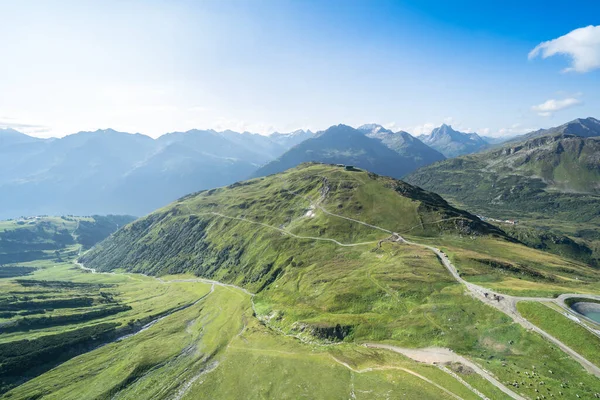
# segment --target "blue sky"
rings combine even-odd
[[[308,128],[318,130],[340,122],[355,126],[372,122],[418,134],[444,122],[460,129],[491,135],[509,135],[559,124],[578,117],[600,117],[600,27],[590,26],[598,23],[600,2],[588,1],[339,1],[66,1],[0,1],[2,56],[0,66],[0,127],[10,127],[39,136],[60,136],[78,131],[108,128],[157,136],[166,132],[199,128],[246,130],[261,133]]]

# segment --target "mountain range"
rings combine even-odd
[[[589,236],[598,235],[599,203],[585,203],[598,197],[598,170],[599,138],[561,134],[548,135],[420,167],[406,178],[440,186],[458,184],[448,199],[410,183],[371,172],[400,175],[416,161],[408,151],[420,142],[375,126],[356,129],[338,124],[293,146],[268,165],[277,170],[304,158],[324,158],[339,165],[306,162],[282,172],[188,194],[126,225],[127,216],[95,224],[88,217],[30,218],[2,223],[5,239],[47,249],[38,259],[0,267],[5,275],[22,278],[2,281],[5,295],[0,395],[13,399],[56,397],[79,399],[82,393],[93,398],[238,398],[241,392],[248,398],[345,398],[357,393],[375,398],[388,398],[395,393],[407,398],[536,398],[541,390],[567,398],[594,398],[598,392],[598,339],[570,303],[583,301],[582,295],[599,291],[600,274],[592,248],[568,237],[511,230],[514,226],[488,217],[505,210],[560,226],[580,222]],[[278,147],[253,148],[244,134],[196,131],[170,134],[158,141],[132,135],[134,143],[126,150],[120,136],[109,144],[100,139],[115,132],[90,133],[70,150],[76,154],[92,145],[109,155],[115,171],[127,164],[126,151],[149,160],[161,159],[131,195],[150,196],[144,189],[173,182],[153,179],[162,172],[186,171],[183,165],[171,165],[172,155],[206,159],[207,167],[231,156],[252,166]],[[102,233],[111,235],[84,253],[73,241],[90,246]],[[94,162],[106,162],[89,154],[83,174],[93,172]],[[491,201],[485,215],[474,211]],[[77,168],[75,161],[62,167]],[[50,238],[59,246],[47,246]]]
[[[520,240],[527,241],[542,234],[550,233],[567,237],[548,236],[548,246],[554,246],[563,241],[572,239],[589,248],[578,253],[593,255],[599,261],[585,260],[600,264],[600,236],[594,234],[600,227],[600,129],[600,123],[593,118],[575,120],[555,128],[539,131],[523,136],[524,141],[506,143],[500,147],[474,154],[457,157],[424,167],[405,177],[408,182],[435,192],[477,214],[503,220],[508,218],[522,220],[525,226],[535,227],[535,231],[517,232]]]
[[[77,133],[60,138],[42,139],[29,136],[12,129],[0,129],[0,191],[10,194],[0,199],[0,218],[13,218],[23,215],[112,213],[142,215],[185,194],[199,190],[226,185],[256,175],[281,171],[281,164],[287,169],[305,161],[330,162],[351,164],[398,178],[420,167],[443,159],[442,155],[405,132],[392,132],[376,125],[365,126],[358,130],[348,127],[327,130],[316,134],[310,131],[300,130],[289,133],[274,133],[268,136],[246,132],[199,130],[167,133],[155,139],[139,134],[130,134],[109,129]]]
[[[288,133],[277,133],[267,136],[245,132],[202,130],[168,133],[156,139],[143,135],[120,132],[110,129],[76,133],[59,139],[43,139],[32,137],[11,129],[0,129],[0,192],[8,194],[0,198],[0,218],[14,218],[22,215],[51,214],[76,214],[85,215],[93,213],[143,215],[190,192],[227,185],[247,178],[280,172],[304,162],[316,162],[351,165],[379,174],[400,178],[421,168],[441,162],[447,157],[481,151],[498,145],[473,133],[462,133],[445,124],[419,139],[403,131],[394,132],[376,124],[366,124],[357,129],[344,125],[338,125],[317,133],[301,130]],[[555,133],[594,135],[600,122],[592,118],[580,119],[556,128],[530,133],[526,138]],[[572,188],[585,186],[585,179],[574,173],[569,184]],[[576,179],[584,180],[575,186]]]
[[[231,183],[249,176],[259,165],[275,158],[303,138],[312,136],[311,132],[295,132],[291,134],[278,134],[273,138],[257,134],[200,130],[169,133],[155,139],[139,134],[131,134],[107,129],[90,132],[81,132],[58,139],[39,139],[11,130],[0,130],[0,192],[7,194],[0,199],[0,218],[11,218],[23,215],[114,213],[142,215],[187,193],[202,189]]]
[[[433,129],[431,133],[427,135],[420,135],[418,138],[424,143],[438,151],[448,158],[478,152],[490,146],[488,142],[475,133],[465,133],[454,130],[450,125],[444,124],[437,128]]]
[[[595,137],[600,135],[600,121],[592,117],[586,118],[579,118],[556,127],[546,129],[542,129],[528,133],[524,135],[518,136],[510,140],[512,142],[516,142],[543,136],[559,134],[572,135],[583,137]]]
[[[403,131],[394,132],[384,128],[380,125],[374,124],[367,124],[359,127],[358,130],[362,131],[369,137],[378,140],[391,149],[403,156],[411,159],[412,165],[415,169],[445,159],[445,156],[431,147],[425,144],[420,140],[407,132]]]
[[[555,202],[556,196],[566,196],[576,198],[600,194],[600,123],[592,118],[584,120],[578,119],[556,128],[544,130],[545,136],[539,136],[539,131],[524,136],[527,140],[515,143],[511,141],[500,147],[475,154],[466,155],[444,161],[422,168],[406,177],[407,181],[441,194],[449,196],[464,204],[485,204],[499,212],[506,210],[525,212],[533,210],[546,210],[543,212],[564,213],[569,215],[576,210],[581,218],[586,219],[593,216],[584,215],[581,208],[575,209],[568,204]],[[564,132],[581,132],[581,126],[593,128],[584,130],[585,136],[570,134]]]
[[[292,148],[275,160],[255,171],[254,176],[262,176],[282,172],[304,162],[317,162],[333,164],[347,164],[379,174],[399,178],[423,165],[426,165],[444,158],[441,154],[423,144],[417,139],[404,132],[395,133],[384,130],[379,126],[369,125],[356,129],[346,125],[337,125],[317,134],[314,138],[307,140]]]

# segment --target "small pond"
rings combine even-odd
[[[600,303],[596,303],[581,301],[579,301],[574,303],[570,306],[573,310],[579,313],[596,322],[600,323]]]

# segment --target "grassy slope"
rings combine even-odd
[[[209,287],[200,284],[193,286],[182,283],[162,284],[154,279],[142,276],[100,275],[83,272],[71,263],[54,264],[45,259],[25,264],[38,268],[34,274],[26,277],[26,286],[13,279],[0,279],[0,306],[5,307],[15,307],[17,315],[9,316],[3,314],[0,324],[0,391],[4,391],[17,384],[40,374],[57,364],[91,348],[140,328],[145,324],[169,311],[193,302],[208,292]],[[79,298],[94,300],[90,305],[31,307],[25,308],[21,305],[60,300],[66,301]],[[32,323],[31,327],[7,331],[5,326],[26,321]],[[102,314],[89,318],[88,313],[110,309],[118,306],[119,311]],[[76,317],[67,321],[56,322],[65,316]],[[32,309],[35,314],[19,315]],[[99,329],[90,337],[89,329]],[[50,282],[52,287],[46,286]]]
[[[503,233],[469,214],[451,207],[438,196],[395,180],[361,172],[347,172],[341,168],[322,165],[305,165],[282,174],[253,180],[189,196],[139,220],[125,228],[84,256],[83,261],[91,267],[105,269],[120,267],[130,270],[156,274],[190,272],[246,284],[251,282],[250,288],[257,289],[264,283],[264,274],[289,265],[287,253],[311,256],[303,250],[313,247],[315,240],[292,238],[275,229],[265,228],[262,224],[284,229],[296,235],[335,239],[343,243],[384,240],[389,234],[323,213],[317,209],[314,217],[305,217],[312,203],[319,202],[323,188],[329,189],[322,206],[333,212],[364,220],[390,230],[434,237],[444,231],[467,234],[475,232]],[[211,213],[220,213],[230,218],[224,218]],[[243,218],[249,221],[236,220],[231,218]]]
[[[249,296],[236,289],[215,286],[214,292],[197,304],[166,318],[149,329],[123,341],[107,345],[71,360],[8,393],[5,397],[13,399],[45,397],[49,399],[168,398],[180,394],[188,398],[238,398],[242,392],[245,398],[345,398],[354,390],[358,393],[368,393],[367,398],[383,398],[400,390],[410,397],[438,399],[451,397],[436,387],[400,369],[407,368],[428,378],[466,399],[476,399],[475,395],[452,378],[435,368],[421,365],[385,351],[366,349],[349,345],[333,347],[303,344],[293,339],[275,334],[252,318]],[[70,278],[80,281],[114,281],[115,276],[82,274],[72,274]],[[205,293],[210,285],[202,283],[180,283],[199,293]],[[356,369],[381,368],[381,371],[355,373],[339,363],[336,359],[347,363]],[[491,390],[484,382],[474,382],[482,391]],[[202,375],[203,370],[213,371]]]
[[[102,307],[100,292],[108,293],[114,296],[118,302],[131,306],[131,310],[117,314],[68,327],[69,330],[90,324],[109,322],[124,326],[130,321],[145,320],[155,315],[190,302],[202,294],[182,284],[163,285],[153,279],[140,276],[129,277],[121,275],[102,275],[86,277],[91,273],[79,273],[78,268],[69,263],[64,263],[41,269],[27,279],[46,281],[65,281],[79,283],[92,282],[96,285],[106,285],[106,287],[78,290],[46,290],[38,286],[24,287],[12,280],[0,280],[1,301],[5,302],[9,301],[13,302],[42,295],[49,299],[62,298],[71,298],[75,296],[92,296],[96,302],[92,307]],[[5,333],[0,336],[0,343],[23,339],[31,339],[48,334],[61,332],[65,329],[62,325],[25,332]],[[50,316],[61,315],[67,312],[82,312],[84,309],[47,309],[43,316]],[[37,317],[34,315],[25,317],[30,319]],[[17,317],[10,320],[20,319],[24,317]],[[6,322],[0,318],[0,322]]]
[[[120,216],[116,215],[102,216],[96,216],[87,217],[67,216],[43,216],[0,221],[0,265],[4,264],[33,261],[41,258],[52,259],[60,261],[61,253],[73,245],[78,244],[88,248],[105,238],[122,226],[134,220],[132,216]]]
[[[585,291],[587,287],[575,277],[585,273],[592,285],[598,280],[595,271],[585,266],[521,246],[496,237],[476,235],[474,228],[489,229],[486,225],[475,225],[468,215],[433,202],[433,198],[391,180],[314,164],[289,171],[285,175],[256,180],[188,197],[124,229],[84,259],[94,267],[111,266],[156,273],[190,272],[242,285],[260,293],[255,297],[257,316],[273,329],[309,340],[332,341],[339,324],[346,342],[383,341],[409,347],[446,346],[470,357],[490,370],[504,382],[519,379],[519,372],[538,364],[541,379],[552,392],[560,390],[560,378],[548,373],[546,367],[565,376],[580,377],[586,391],[598,390],[598,380],[583,373],[580,367],[542,339],[516,326],[505,316],[464,295],[462,287],[455,283],[431,253],[410,246],[385,243],[379,249],[376,243],[352,247],[342,247],[329,242],[292,238],[279,231],[257,223],[281,227],[300,235],[334,238],[346,243],[383,239],[387,234],[358,224],[330,216],[317,209],[313,218],[305,217],[310,202],[283,190],[289,187],[317,201],[326,176],[330,190],[323,204],[326,209],[371,222],[399,232],[408,232],[420,241],[443,242],[455,246],[450,253],[453,257],[498,257],[521,263],[534,261],[530,268],[555,275],[559,286],[536,277],[509,271],[494,276],[496,286],[516,281],[526,283],[522,290],[550,291],[564,289]],[[219,217],[209,212],[218,212],[231,217],[243,217],[252,222]],[[473,280],[479,274],[485,278],[490,273],[473,269]],[[400,196],[394,185],[412,197]],[[523,392],[533,395],[533,387],[525,387]],[[427,204],[416,198],[428,198]]]
[[[557,338],[596,365],[600,365],[600,338],[560,313],[545,305],[532,302],[518,302],[518,311],[526,318],[544,330]]]
[[[439,389],[402,369],[409,369],[430,379],[466,399],[477,399],[474,394],[445,374],[433,367],[420,365],[391,353],[347,345],[330,348],[316,347],[296,342],[284,337],[271,335],[259,326],[249,327],[243,339],[238,337],[232,341],[225,354],[223,363],[212,373],[207,375],[202,384],[194,387],[184,399],[210,398],[237,399],[243,393],[245,398],[254,399],[274,398],[289,399],[302,399],[325,398],[329,399],[366,398],[388,398],[392,396],[405,396],[409,398],[452,398]],[[354,371],[344,366],[340,362],[347,363]]]
[[[598,293],[600,289],[600,272],[580,262],[560,257],[556,255],[528,248],[519,244],[496,240],[489,237],[460,237],[448,235],[436,238],[414,238],[421,241],[439,246],[447,253],[454,264],[458,266],[460,272],[464,279],[504,293],[520,296],[532,296],[551,297],[563,293]]]
[[[518,219],[522,226],[511,230],[518,239],[532,246],[596,265],[600,262],[600,238],[593,234],[600,225],[598,210],[600,206],[599,188],[600,174],[597,167],[597,155],[600,148],[600,140],[593,138],[563,137],[545,137],[518,144],[506,144],[504,148],[444,161],[420,169],[405,178],[409,182],[440,194],[452,202],[475,213],[498,219]],[[564,234],[571,240],[563,240]]]

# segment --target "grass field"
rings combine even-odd
[[[41,395],[48,399],[231,398],[298,398],[382,398],[397,397],[433,399],[453,398],[446,390],[465,399],[478,399],[472,391],[438,368],[418,363],[390,351],[364,348],[360,342],[377,340],[408,347],[439,345],[453,348],[493,373],[505,384],[524,379],[524,372],[535,366],[537,375],[517,390],[532,397],[542,380],[546,383],[542,388],[549,393],[561,391],[567,395],[594,393],[600,386],[597,379],[585,374],[576,363],[538,337],[507,321],[506,317],[462,294],[461,288],[443,277],[444,269],[433,263],[421,272],[432,280],[441,280],[440,287],[421,284],[429,303],[423,304],[417,291],[404,298],[396,295],[407,291],[400,285],[410,272],[401,265],[412,257],[405,250],[394,268],[384,268],[389,259],[370,272],[373,278],[353,289],[359,276],[367,271],[358,267],[344,279],[333,278],[326,285],[330,291],[341,292],[340,284],[353,296],[327,300],[331,306],[356,298],[354,317],[346,309],[324,313],[319,322],[328,324],[344,315],[351,320],[360,319],[364,325],[341,343],[299,335],[304,341],[280,333],[286,326],[285,318],[295,318],[293,312],[305,313],[316,306],[307,298],[297,312],[285,298],[275,300],[266,292],[255,298],[258,319],[253,316],[251,297],[238,289],[219,286],[201,282],[189,282],[190,276],[164,276],[164,284],[153,278],[136,275],[118,275],[85,273],[66,265],[46,268],[36,273],[43,282],[50,275],[56,280],[99,285],[116,284],[120,292],[128,296],[127,302],[143,313],[141,305],[151,300],[136,296],[142,291],[148,295],[159,288],[174,288],[165,293],[195,304],[161,320],[147,330],[118,342],[111,343],[71,359],[6,393],[3,397],[13,399],[36,398]],[[491,398],[503,398],[499,391],[476,374],[461,373],[461,378]],[[378,302],[368,311],[361,310],[360,294],[370,290],[381,291]],[[266,319],[276,308],[283,312],[282,320]],[[561,388],[567,377],[576,377],[577,385]],[[420,249],[414,249],[419,257],[427,259]],[[393,245],[387,245],[384,252],[389,252]]]
[[[590,397],[600,391],[600,380],[586,373],[579,364],[535,333],[527,331],[503,313],[465,294],[465,288],[455,281],[431,250],[387,240],[390,233],[329,214],[313,204],[321,200],[324,209],[410,235],[416,242],[433,244],[447,252],[465,278],[509,292],[551,295],[558,293],[594,291],[598,286],[598,273],[586,265],[510,242],[498,232],[469,215],[448,207],[440,198],[386,178],[319,165],[292,170],[283,182],[276,175],[186,197],[126,227],[82,257],[87,266],[122,274],[91,274],[66,263],[53,264],[46,260],[28,279],[114,286],[79,286],[47,294],[52,297],[92,297],[91,307],[106,307],[105,296],[131,309],[85,322],[7,334],[5,343],[13,343],[26,337],[38,338],[110,324],[112,330],[130,330],[177,307],[190,304],[132,337],[84,352],[6,393],[5,398],[80,398],[154,398],[346,398],[452,398],[448,391],[465,399],[478,398],[474,392],[439,368],[418,363],[386,350],[367,349],[362,344],[376,342],[411,348],[446,347],[480,365],[505,385],[529,398],[565,394],[565,398]],[[479,375],[460,372],[462,379],[491,398],[505,398]],[[35,286],[19,289],[18,277],[1,281],[11,293],[40,289]],[[239,288],[198,282],[198,276],[237,285],[257,294],[252,296]],[[160,279],[127,272],[160,274]],[[51,313],[81,312],[63,309]]]
[[[215,371],[202,378],[202,383],[195,386],[184,399],[236,399],[242,397],[250,399],[278,398],[287,399],[300,399],[397,398],[404,397],[409,398],[442,399],[453,398],[442,390],[407,371],[415,372],[465,399],[477,399],[474,394],[453,378],[434,367],[422,365],[389,352],[348,345],[329,347],[307,345],[282,336],[274,336],[259,325],[249,326],[243,335],[234,339],[223,356],[224,360]]]
[[[34,261],[45,259],[60,262],[69,257],[69,252],[75,248],[78,252],[82,246],[85,250],[104,239],[120,227],[132,221],[134,217],[113,215],[103,216],[96,215],[91,217],[61,216],[40,216],[0,221],[0,265]],[[0,275],[6,277],[5,272]]]
[[[517,306],[521,315],[536,325],[560,340],[577,352],[596,365],[600,365],[600,338],[575,322],[571,320],[552,308],[543,304],[532,302],[519,302]]]
[[[563,293],[585,293],[594,294],[600,292],[600,272],[584,263],[542,251],[529,248],[519,244],[487,237],[463,237],[447,235],[435,238],[413,238],[413,240],[431,244],[439,247],[447,253],[454,264],[458,266],[461,276],[466,280],[503,293],[520,296],[553,297]]]
[[[4,397],[14,399],[43,397],[48,399],[115,398],[239,398],[242,393],[244,398],[346,398],[353,392],[359,398],[385,398],[397,393],[412,398],[417,395],[421,398],[441,399],[453,398],[436,384],[466,399],[477,399],[473,393],[453,378],[434,367],[422,365],[386,351],[362,348],[354,345],[330,346],[304,344],[293,338],[282,336],[260,324],[252,315],[250,296],[237,289],[217,286],[210,292],[211,284],[196,282],[172,282],[163,284],[185,286],[199,296],[209,293],[203,300],[158,322],[149,329],[119,342],[112,343],[77,357],[7,393]],[[104,283],[126,278],[125,285],[138,284],[123,276],[81,274],[83,277],[71,276],[76,282],[89,281]],[[436,383],[430,383],[404,370],[417,373]],[[353,368],[365,372],[355,372],[341,363],[347,363]]]
[[[36,271],[24,278],[0,279],[0,309],[14,310],[3,313],[0,323],[0,359],[3,367],[0,371],[0,377],[3,390],[39,374],[59,363],[117,337],[140,329],[143,325],[172,310],[192,303],[207,293],[210,287],[206,285],[192,285],[181,283],[163,284],[151,277],[86,273],[71,263],[53,264],[46,260],[22,264],[34,266]]]

